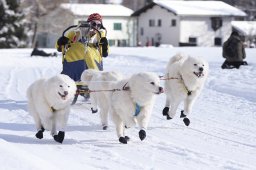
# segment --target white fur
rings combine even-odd
[[[110,105],[110,97],[112,93],[112,91],[107,91],[109,90],[113,90],[112,88],[112,84],[117,81],[122,79],[123,77],[120,73],[113,71],[100,71],[88,69],[83,72],[81,78],[82,81],[87,81],[88,86],[91,91],[90,96],[93,110],[97,110],[97,106],[100,110],[100,115],[101,123],[103,127],[107,128],[108,124],[108,116]]]
[[[199,95],[203,87],[208,74],[209,67],[207,62],[201,58],[197,57],[191,57],[178,54],[171,58],[167,66],[166,74],[166,78],[175,78],[171,79],[165,81],[165,88],[166,98],[166,102],[165,106],[170,108],[168,115],[172,118],[175,116],[178,107],[181,102],[184,102],[184,114],[187,115],[191,113],[193,104]],[[198,72],[200,67],[203,69],[203,76],[199,77],[192,72]],[[188,95],[188,90],[191,91],[191,95]]]
[[[57,128],[64,132],[66,126],[70,110],[70,103],[72,100],[76,91],[76,85],[74,81],[66,75],[61,74],[47,79],[40,79],[31,84],[27,90],[28,105],[28,109],[29,113],[33,116],[37,130],[41,130],[42,127],[47,130],[50,130],[52,135],[57,135]],[[60,94],[64,95],[62,94],[67,93],[66,97],[61,97]],[[57,111],[53,112],[52,107]]]
[[[150,119],[153,106],[154,102],[154,98],[155,94],[159,94],[162,93],[163,88],[159,86],[160,82],[159,78],[156,74],[152,73],[139,73],[133,75],[128,79],[121,80],[114,85],[113,88],[120,89],[124,88],[129,87],[129,90],[116,91],[112,94],[111,103],[111,111],[113,120],[116,127],[116,132],[118,137],[125,137],[124,131],[124,127],[130,127],[135,126],[137,122],[140,128],[141,129],[146,130],[148,125],[149,119]],[[135,106],[136,102],[141,108],[140,113],[136,116],[134,116],[135,112]]]

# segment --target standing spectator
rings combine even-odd
[[[246,56],[245,49],[243,43],[240,36],[239,36],[238,32],[234,31],[233,31],[230,36],[229,39],[225,42],[224,43],[223,48],[223,52],[222,54],[225,59],[226,59],[222,65],[221,68],[224,69],[230,69],[235,68],[240,69],[238,68],[242,65],[248,65],[246,61],[243,60],[247,57]]]

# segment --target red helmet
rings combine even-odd
[[[87,20],[87,22],[94,21],[92,20],[97,20],[101,22],[102,24],[102,16],[101,15],[97,13],[94,13],[90,15],[89,16]]]

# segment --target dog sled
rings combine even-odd
[[[101,34],[99,30],[90,25],[91,24],[85,21],[86,22],[82,22],[79,24],[70,26],[63,31],[62,36],[66,36],[64,35],[69,31],[73,29],[74,31],[76,30],[80,30],[84,35],[82,44],[83,43],[86,49],[89,46],[96,46],[100,45],[99,42],[96,44],[90,42],[91,39],[89,35],[89,31],[93,28],[101,39]],[[72,103],[73,106],[77,101],[79,96],[82,96],[87,102],[90,96],[89,94],[90,92],[88,86],[85,82],[77,81],[76,82],[77,90],[73,100]],[[71,46],[73,44],[70,42],[64,46],[64,49],[61,49],[63,58],[64,61],[65,55],[66,53]],[[73,79],[72,76],[71,78]],[[105,29],[104,27],[103,29]]]

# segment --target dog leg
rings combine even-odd
[[[91,109],[92,113],[97,113],[98,112],[97,105],[97,98],[95,97],[97,97],[95,93],[92,93],[91,96],[91,107],[92,105]]]
[[[116,127],[116,131],[117,135],[119,138],[119,142],[124,143],[122,144],[127,144],[127,141],[124,136],[124,124],[120,117],[113,111],[112,113],[113,121]]]
[[[170,112],[168,113],[167,120],[174,118],[175,115],[178,107],[179,103],[172,103],[171,106]],[[168,116],[169,116],[169,117],[168,118]]]
[[[145,139],[146,137],[146,131],[145,131],[147,128],[150,116],[151,111],[147,109],[149,109],[150,108],[145,108],[142,110],[142,114],[141,112],[140,115],[137,116],[137,121],[139,126],[141,130],[139,132],[139,137],[141,140],[141,141]]]
[[[106,104],[108,103],[104,104],[100,107],[100,117],[103,128],[103,130],[106,130],[108,127],[108,114],[109,106]]]
[[[166,100],[165,107],[162,112],[163,116],[168,116],[169,108],[170,104],[170,100],[169,97],[166,97]]]
[[[193,96],[187,98],[184,102],[184,111],[181,112],[181,116],[179,117],[184,118],[183,121],[186,126],[189,126],[190,125],[190,121],[187,117],[187,115],[188,115],[192,112],[192,108],[195,101],[199,94],[200,93],[197,92],[193,93]]]
[[[57,135],[56,124],[56,116],[54,113],[51,119],[52,119],[51,122],[52,120],[51,134],[52,136]]]

